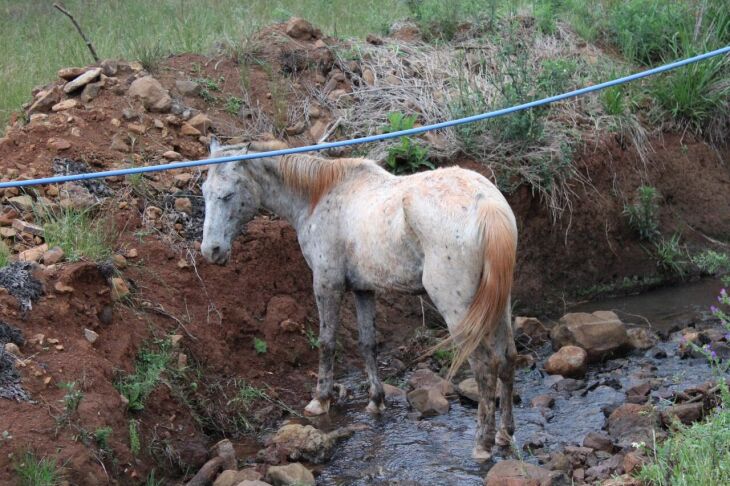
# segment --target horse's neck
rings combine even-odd
[[[285,219],[298,231],[310,211],[309,199],[285,184],[277,168],[280,157],[260,159],[252,159],[249,163],[249,172],[261,187],[261,204],[263,208]]]

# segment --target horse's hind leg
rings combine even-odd
[[[319,347],[320,355],[319,370],[316,390],[313,400],[305,407],[305,414],[312,416],[321,415],[328,412],[333,388],[334,358],[336,339],[336,334],[340,319],[340,309],[343,293],[341,288],[330,285],[319,285],[315,280],[314,291],[320,319]]]
[[[511,445],[515,428],[513,413],[513,392],[516,351],[512,330],[510,308],[509,310],[509,303],[499,329],[495,332],[495,352],[498,363],[498,374],[502,385],[501,387],[500,408],[501,422],[500,427],[496,437],[496,444],[502,446],[507,446]]]
[[[370,385],[369,392],[370,400],[367,407],[367,411],[373,413],[378,413],[384,409],[384,393],[382,384],[378,378],[378,374],[376,356],[376,332],[374,323],[375,313],[375,300],[373,292],[354,292],[355,299],[359,332],[359,347],[365,363]]]
[[[474,448],[471,456],[478,461],[488,461],[491,457],[491,450],[495,443],[495,435],[496,431],[495,420],[497,373],[497,363],[493,352],[483,344],[476,348],[469,361],[477,382],[480,398],[478,409],[478,422]]]

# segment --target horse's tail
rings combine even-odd
[[[477,347],[487,337],[497,328],[509,304],[516,256],[517,235],[512,214],[508,206],[500,201],[486,200],[477,207],[477,235],[481,239],[482,271],[476,292],[465,317],[459,324],[452,336],[457,348],[449,372],[449,377],[453,376]]]

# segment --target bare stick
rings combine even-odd
[[[72,22],[80,35],[86,44],[91,53],[93,57],[95,62],[99,62],[100,60],[97,54],[91,41],[87,37],[82,30],[80,26],[71,13],[58,3],[54,3],[52,6],[68,17]]]

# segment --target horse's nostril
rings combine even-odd
[[[220,252],[220,246],[215,246],[211,249],[212,255],[217,256]]]

